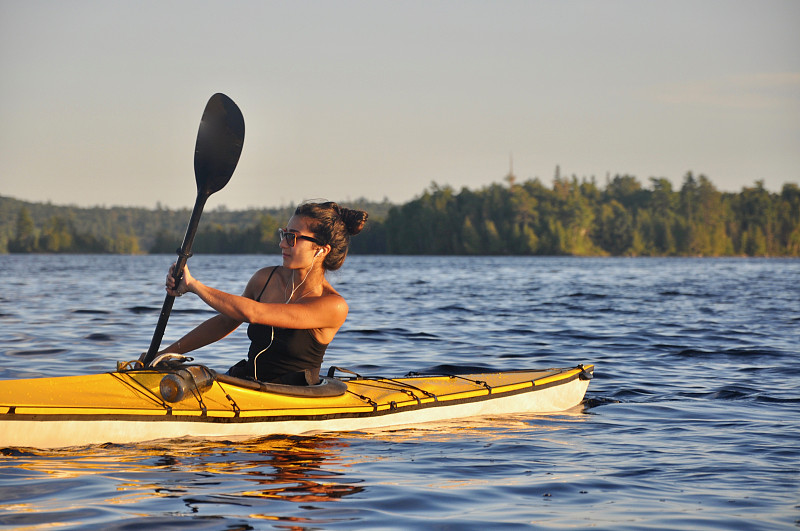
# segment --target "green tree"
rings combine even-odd
[[[120,229],[118,229],[111,241],[111,244],[108,249],[111,253],[126,254],[136,254],[140,253],[139,240],[133,232]]]
[[[739,195],[734,208],[737,212],[741,237],[739,246],[739,250],[748,256],[763,255],[772,255],[779,254],[779,250],[776,244],[776,236],[778,232],[777,221],[777,210],[768,191],[764,187],[764,181],[757,181],[755,187],[745,187]]]
[[[599,222],[596,227],[595,238],[599,246],[612,255],[623,255],[628,253],[634,242],[634,230],[633,219],[631,215],[622,204],[617,201],[612,199],[609,203],[602,205],[600,209]]]
[[[706,256],[718,256],[729,254],[732,250],[732,243],[725,230],[725,210],[722,199],[722,195],[704,175],[699,175],[697,182],[697,186],[695,190],[697,211],[693,221],[690,239],[690,247],[692,254]]]
[[[672,255],[676,253],[676,242],[673,234],[676,221],[676,206],[678,201],[677,194],[673,191],[671,182],[663,178],[651,178],[652,188],[653,188],[650,200],[650,223],[647,235],[653,253],[657,255]]]
[[[485,248],[486,254],[500,254],[504,253],[506,247],[503,239],[494,222],[490,219],[484,219],[484,240],[486,243]]]
[[[38,242],[34,222],[28,209],[24,206],[19,209],[16,221],[16,230],[14,238],[10,240],[8,246],[10,252],[25,253],[34,252],[38,250]]]
[[[778,224],[778,230],[780,243],[784,254],[790,256],[800,256],[800,186],[793,183],[788,183],[783,186],[779,201]]]
[[[47,253],[70,252],[74,250],[73,244],[74,236],[74,228],[68,220],[62,217],[54,216],[45,223],[42,229],[40,240],[40,250]]]
[[[464,223],[461,232],[461,239],[463,247],[463,251],[467,254],[474,255],[482,254],[484,252],[483,243],[484,240],[474,226],[470,217],[464,217]]]
[[[589,232],[594,222],[594,210],[589,200],[582,192],[586,189],[578,183],[577,178],[573,176],[571,182],[561,182],[563,191],[561,195],[561,203],[559,211],[559,217],[565,231],[564,252],[569,254],[586,255],[593,254],[596,250],[589,236]]]
[[[647,195],[643,190],[640,183],[635,177],[628,175],[616,175],[609,183],[606,189],[606,197],[611,200],[615,200],[620,204],[624,206],[627,211],[632,212],[643,206],[643,203]]]

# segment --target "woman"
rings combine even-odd
[[[166,291],[176,297],[191,291],[219,313],[199,326],[159,353],[184,354],[219,340],[231,333],[243,322],[249,323],[248,336],[251,341],[248,358],[231,367],[228,374],[263,381],[299,385],[317,383],[324,352],[345,320],[348,312],[347,303],[325,278],[325,271],[341,268],[347,254],[350,237],[361,231],[368,217],[366,212],[339,207],[335,202],[305,203],[298,206],[286,228],[279,231],[283,265],[258,270],[249,281],[241,296],[232,295],[207,286],[192,276],[187,267],[179,284],[175,285],[171,269],[166,281]]]

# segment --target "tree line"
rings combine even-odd
[[[561,177],[557,171],[551,187],[536,179],[519,182],[512,176],[479,190],[457,190],[434,183],[418,197],[401,205],[360,200],[341,204],[369,211],[368,228],[352,241],[352,253],[367,254],[657,256],[800,256],[800,186],[787,182],[779,194],[767,191],[762,180],[738,193],[720,192],[706,176],[687,173],[677,191],[668,179],[650,178],[648,188],[631,175],[616,175],[600,187],[595,180]],[[153,210],[116,207],[85,209],[28,203],[0,196],[0,252],[171,253],[180,245],[190,211],[159,208]],[[192,249],[197,253],[275,253],[277,231],[291,215],[292,208],[233,211],[221,207],[205,214]]]
[[[131,207],[96,207],[86,208],[27,202],[7,197],[0,196],[0,253],[115,253],[128,254],[151,253],[174,253],[181,243],[191,214],[191,209],[169,209],[158,204],[155,209]],[[222,205],[204,212],[193,247],[194,252],[209,253],[272,253],[277,245],[277,229],[284,226],[294,210],[293,206],[233,211]],[[380,221],[393,205],[386,200],[379,202],[357,199],[343,204],[368,211]]]
[[[507,186],[494,184],[477,192],[464,189],[457,193],[451,188],[434,185],[419,198],[391,210],[383,226],[388,252],[410,254],[608,255],[616,256],[800,256],[800,189],[797,184],[785,184],[779,194],[767,191],[762,180],[736,194],[719,192],[708,178],[687,173],[680,190],[674,190],[670,180],[651,177],[650,188],[645,188],[634,176],[617,175],[602,188],[593,180],[560,177],[558,173],[549,189],[536,179],[517,184],[513,177],[507,178]]]

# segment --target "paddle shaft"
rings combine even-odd
[[[182,278],[184,268],[187,260],[191,254],[191,248],[199,223],[202,212],[209,195],[198,193],[188,227],[182,245],[177,251],[178,259],[173,271],[176,289]],[[159,349],[173,305],[175,297],[171,295],[167,294],[165,298],[157,325],[146,356],[143,361],[146,367],[155,357]]]

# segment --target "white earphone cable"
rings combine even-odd
[[[312,260],[311,266],[301,282],[295,288],[294,283],[294,279],[293,270],[291,275],[292,279],[292,289],[285,303],[285,304],[289,304],[296,291],[301,287],[306,280],[312,269],[315,261],[320,252],[318,251],[314,256]],[[258,379],[257,370],[258,372],[257,363],[258,357],[270,348],[274,340],[274,326],[271,326],[271,335],[269,345],[255,355],[253,359],[254,367],[254,376],[257,381]]]

